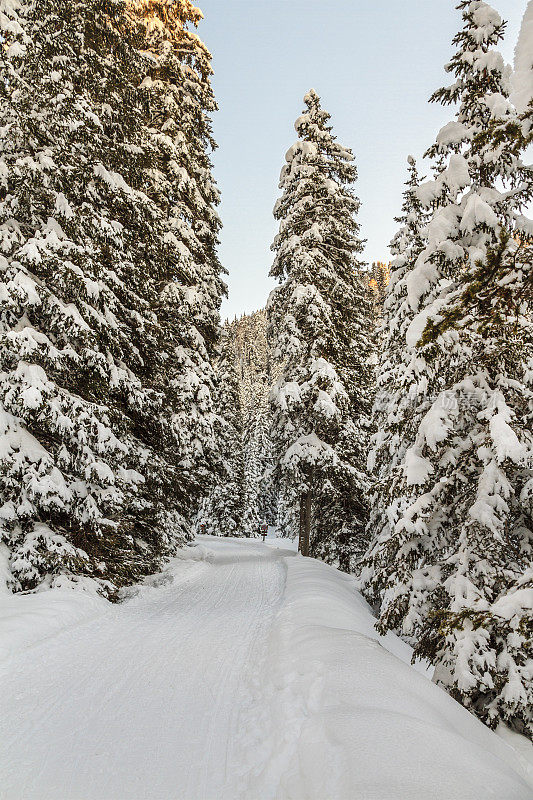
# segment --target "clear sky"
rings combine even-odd
[[[387,245],[395,230],[394,216],[399,212],[409,153],[420,159],[441,125],[450,120],[450,110],[426,102],[435,89],[452,81],[442,68],[453,52],[451,40],[462,24],[453,0],[230,0],[197,0],[205,16],[198,33],[213,54],[214,88],[220,109],[214,117],[214,131],[219,148],[214,157],[215,175],[222,193],[221,217],[224,225],[219,255],[228,272],[229,298],[222,307],[223,318],[262,308],[273,284],[267,276],[272,262],[270,246],[277,228],[271,212],[279,191],[277,185],[285,153],[296,138],[293,123],[302,110],[302,97],[310,87],[316,89],[330,115],[339,141],[354,150],[359,172],[357,190],[362,206],[359,218],[366,243],[365,260],[388,260]],[[508,23],[503,55],[511,61],[526,0],[493,0],[493,4]]]

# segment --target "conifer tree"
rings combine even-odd
[[[415,343],[406,341],[415,313],[410,303],[408,292],[410,274],[426,244],[425,233],[428,217],[417,195],[420,180],[415,160],[410,155],[408,159],[409,176],[403,198],[402,213],[396,220],[401,226],[389,246],[393,256],[389,283],[387,287],[381,323],[378,333],[379,353],[376,371],[376,394],[372,414],[375,431],[368,460],[368,468],[372,483],[368,532],[370,547],[361,566],[361,586],[371,601],[379,605],[383,589],[399,580],[394,570],[398,553],[402,553],[403,542],[394,529],[408,503],[409,493],[405,487],[404,460],[411,436],[421,419],[421,410],[417,405],[417,398],[425,396],[427,389],[427,364],[417,351]],[[418,556],[414,547],[410,550],[415,563]],[[409,560],[409,552],[402,557]]]
[[[158,307],[163,337],[159,347],[166,352],[166,394],[171,398],[174,411],[172,426],[179,443],[184,493],[190,500],[190,514],[196,510],[199,502],[223,473],[215,435],[214,384],[213,364],[217,357],[220,334],[220,301],[226,290],[216,249],[221,224],[216,209],[219,202],[219,193],[212,176],[209,152],[215,149],[210,116],[216,106],[210,82],[212,72],[210,52],[190,28],[198,25],[203,13],[188,0],[139,0],[135,7],[135,20],[143,25],[146,42],[145,50],[150,56],[142,84],[144,113],[149,135],[158,154],[157,171],[154,175],[158,202],[166,219],[162,236],[172,253],[174,274],[161,285]]]
[[[245,472],[246,494],[245,513],[243,525],[246,536],[256,536],[262,522],[259,507],[259,490],[262,474],[262,448],[263,442],[262,433],[265,408],[258,407],[249,409],[243,432],[243,441],[245,461]]]
[[[380,315],[387,291],[387,287],[390,279],[390,265],[382,262],[372,262],[371,269],[369,275],[369,284],[373,292],[375,305],[377,314]]]
[[[243,440],[245,483],[245,510],[243,522],[244,536],[256,536],[262,523],[276,524],[276,496],[272,476],[272,450],[271,433],[272,423],[268,398],[277,372],[277,366],[270,353],[267,338],[267,320],[265,311],[261,310],[249,315],[245,315],[226,326],[235,357],[239,379],[240,396],[243,413]]]
[[[268,400],[268,394],[264,393],[260,399],[257,407],[248,409],[248,418],[244,427],[245,473],[246,483],[246,509],[244,521],[244,529],[247,536],[256,536],[261,524],[274,525],[276,520],[274,488],[272,484],[272,449],[271,432],[272,422]]]
[[[2,332],[0,354],[1,459],[0,464],[0,537],[10,546],[14,588],[31,588],[48,576],[55,582],[61,574],[91,576],[110,589],[152,569],[187,535],[187,518],[194,503],[188,457],[181,445],[179,416],[193,382],[185,371],[194,372],[194,394],[209,414],[209,369],[202,376],[188,366],[201,355],[202,342],[187,351],[175,328],[163,329],[170,316],[168,298],[179,284],[193,296],[199,290],[200,279],[187,273],[189,258],[184,254],[188,227],[172,215],[175,202],[186,194],[179,181],[177,164],[171,162],[150,120],[142,83],[160,55],[154,53],[153,27],[138,13],[142,7],[112,0],[79,4],[46,0],[38,4],[1,0],[0,13],[6,56],[1,67],[0,98],[5,126],[0,129],[0,324]],[[164,10],[180,37],[191,6],[184,1]],[[165,53],[180,53],[180,43],[165,33]],[[198,214],[192,226],[206,234],[207,221]],[[188,310],[180,305],[181,332],[187,331]],[[168,140],[181,141],[185,133],[168,129]],[[192,99],[184,97],[181,104],[194,114]]]
[[[318,95],[312,89],[304,98],[305,110],[295,123],[298,140],[288,151],[279,186],[284,191],[273,212],[281,227],[272,247],[276,255],[271,273],[280,283],[270,296],[268,308],[270,331],[275,356],[284,366],[272,394],[276,467],[280,491],[278,525],[283,535],[296,535],[301,495],[313,494],[313,522],[311,536],[311,553],[350,570],[352,559],[362,549],[367,513],[365,460],[369,429],[372,334],[372,310],[368,287],[364,284],[359,256],[362,247],[356,215],[360,205],[352,190],[357,175],[351,151],[338,144],[333,136],[328,113],[322,110]]]
[[[395,629],[416,641],[415,653],[429,657],[436,666],[436,678],[462,703],[492,726],[502,718],[531,736],[533,698],[531,632],[533,438],[531,433],[533,325],[526,301],[516,295],[522,276],[531,274],[531,258],[524,244],[530,224],[521,213],[531,196],[531,172],[520,161],[514,109],[509,101],[509,72],[496,48],[505,28],[498,14],[483,1],[460,2],[465,27],[453,40],[458,49],[446,69],[455,75],[455,83],[435,93],[433,101],[460,104],[455,120],[441,130],[428,154],[436,159],[436,178],[420,186],[417,195],[432,213],[426,231],[427,241],[407,279],[408,300],[416,314],[407,331],[407,345],[415,348],[425,371],[426,394],[416,398],[414,416],[418,424],[405,431],[410,444],[401,460],[405,480],[393,499],[402,507],[391,537],[374,543],[371,560],[374,576],[373,595],[381,598],[380,629]],[[516,279],[510,304],[500,278],[502,263]]]
[[[215,429],[216,433],[216,446],[222,462],[222,472],[201,510],[198,520],[198,526],[205,534],[232,537],[243,535],[244,528],[245,496],[245,479],[243,445],[243,421],[239,393],[239,382],[233,354],[229,346],[227,335],[222,342],[222,353],[217,371],[217,400],[216,404],[217,418]]]

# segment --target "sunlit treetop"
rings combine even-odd
[[[204,57],[210,61],[210,53],[195,33],[190,30],[190,26],[196,27],[203,18],[202,11],[189,0],[126,0],[126,9],[134,23],[142,20],[153,43],[155,49],[160,53],[166,42],[183,54],[189,52],[201,50]]]
[[[194,5],[190,0],[126,0],[127,4],[131,7],[135,9],[136,13],[148,17],[158,18],[165,22],[168,20],[180,19],[183,24],[187,22],[193,22],[196,26],[203,17],[201,10]]]

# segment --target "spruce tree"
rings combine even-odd
[[[173,406],[172,427],[179,444],[183,497],[188,499],[188,515],[193,514],[223,472],[217,445],[215,404],[214,369],[220,335],[220,304],[226,288],[221,278],[223,271],[217,255],[218,235],[221,225],[216,209],[219,202],[219,192],[213,180],[209,152],[215,149],[210,116],[216,109],[210,78],[212,71],[210,53],[191,28],[198,25],[203,13],[188,0],[144,0],[135,7],[135,20],[142,25],[146,43],[144,49],[149,55],[141,85],[144,114],[149,136],[158,154],[157,170],[154,175],[158,201],[164,217],[165,227],[161,235],[173,258],[173,272],[160,287],[158,311],[163,337],[158,346],[165,354],[165,391]]]
[[[47,576],[55,583],[62,574],[91,576],[110,590],[153,568],[187,536],[189,513],[194,504],[188,457],[181,447],[179,417],[188,390],[209,414],[209,368],[202,376],[188,365],[198,358],[202,342],[187,351],[175,328],[164,329],[169,318],[169,300],[178,284],[194,295],[200,286],[199,277],[188,277],[185,244],[189,228],[173,210],[175,201],[185,196],[186,173],[170,161],[147,108],[145,79],[157,60],[153,26],[131,6],[114,0],[76,4],[46,0],[39,4],[2,1],[0,7],[6,56],[1,67],[0,96],[5,126],[0,129],[1,344],[0,349],[1,458],[0,462],[1,538],[10,546],[14,588],[32,588]],[[176,37],[182,36],[188,2],[165,8],[166,20],[174,20]],[[195,65],[185,66],[168,81],[166,99]],[[180,54],[180,41],[165,34],[164,53]],[[187,330],[188,309],[180,307],[181,332]],[[184,132],[168,128],[168,140],[182,141]],[[194,223],[205,237],[206,220],[198,217]],[[181,104],[192,108],[190,97]]]
[[[271,435],[272,421],[268,399],[268,392],[264,392],[259,399],[257,407],[249,409],[244,431],[245,472],[246,490],[246,508],[244,522],[244,529],[247,536],[256,536],[262,524],[275,525],[276,520],[274,488],[272,484],[272,444]]]
[[[246,536],[256,536],[262,523],[259,507],[259,490],[262,474],[262,423],[265,418],[265,409],[260,406],[248,410],[247,418],[244,425],[243,436],[243,442],[245,465],[245,475],[246,495],[245,512],[243,526]]]
[[[410,155],[408,159],[409,176],[403,197],[402,214],[395,220],[401,225],[390,246],[393,259],[383,307],[383,314],[378,333],[379,355],[375,373],[376,393],[372,414],[375,431],[368,459],[368,468],[372,483],[370,498],[370,516],[368,528],[369,549],[361,566],[360,581],[364,592],[372,602],[379,605],[382,593],[401,579],[394,570],[398,555],[415,564],[420,557],[417,547],[413,546],[396,532],[396,525],[409,502],[409,493],[405,485],[404,460],[412,436],[424,413],[417,400],[425,397],[427,389],[427,364],[417,351],[415,343],[406,341],[416,312],[411,305],[408,292],[410,275],[426,244],[425,234],[428,216],[417,195],[420,180],[415,160]],[[408,551],[403,553],[404,544],[408,545]]]
[[[374,302],[377,316],[381,315],[383,305],[387,291],[387,287],[390,280],[390,265],[382,262],[373,262],[369,274],[369,283],[374,295]]]
[[[263,522],[274,526],[276,518],[276,503],[275,490],[272,479],[272,450],[271,433],[272,423],[268,398],[277,370],[277,366],[269,350],[267,339],[267,320],[265,311],[261,310],[250,315],[245,315],[226,326],[236,361],[240,386],[240,396],[243,413],[243,440],[245,483],[245,511],[243,521],[243,530],[245,536],[256,536]]]
[[[273,212],[281,227],[272,247],[276,255],[271,274],[281,284],[272,292],[268,306],[270,333],[275,358],[283,364],[281,375],[272,392],[276,470],[280,490],[278,527],[284,536],[294,536],[297,531],[301,496],[311,493],[313,502],[311,553],[350,571],[353,556],[361,552],[367,515],[367,482],[365,464],[371,402],[372,305],[359,256],[362,248],[356,216],[360,205],[352,190],[357,174],[351,151],[337,143],[329,123],[330,115],[321,108],[319,96],[312,90],[304,97],[305,109],[295,124],[299,140],[288,150],[279,185],[283,193]]]
[[[222,352],[217,371],[217,384],[216,403],[217,419],[215,427],[217,451],[222,461],[222,471],[209,496],[202,506],[197,525],[198,529],[209,535],[236,537],[242,535],[244,530],[245,494],[245,478],[243,444],[243,420],[239,392],[239,381],[232,351],[226,334],[222,343]]]
[[[516,114],[509,100],[509,72],[496,48],[505,28],[498,14],[483,1],[459,3],[465,27],[453,40],[458,49],[446,69],[456,77],[453,85],[434,94],[433,101],[460,104],[455,120],[442,129],[428,155],[436,160],[436,178],[420,186],[416,194],[431,214],[426,231],[427,241],[407,279],[408,300],[416,312],[405,337],[425,370],[426,392],[416,399],[413,417],[418,424],[402,431],[410,445],[401,456],[404,479],[393,499],[400,508],[391,536],[374,544],[370,563],[375,575],[372,595],[381,599],[380,628],[397,630],[415,640],[415,654],[426,656],[436,665],[436,678],[462,703],[493,727],[501,719],[532,735],[532,610],[531,606],[533,447],[531,428],[533,401],[532,371],[533,339],[531,308],[516,292],[523,276],[531,274],[531,258],[523,241],[530,224],[521,213],[531,197],[531,172],[519,160],[520,141],[509,133],[516,129]],[[500,279],[502,264],[515,281],[511,303],[505,300],[507,289]],[[508,269],[521,262],[525,269]]]

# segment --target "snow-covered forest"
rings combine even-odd
[[[533,793],[533,0],[527,4],[512,66],[500,54],[507,24],[484,0],[461,0],[456,7],[457,29],[445,84],[429,100],[444,107],[449,120],[437,133],[427,130],[427,151],[421,161],[406,153],[405,182],[395,235],[381,262],[365,263],[356,152],[339,140],[316,87],[295,110],[295,143],[282,155],[270,275],[276,285],[260,310],[222,322],[227,270],[219,258],[220,197],[213,171],[215,97],[211,53],[198,35],[203,13],[188,0],[0,0],[0,695],[11,697],[0,717],[0,799],[215,798],[349,800],[525,798]],[[116,745],[130,728],[141,744],[126,752]],[[61,747],[81,730],[82,751]],[[85,677],[86,694],[70,677],[78,668]],[[423,753],[427,769],[412,766],[415,752]],[[161,719],[170,733],[157,745]],[[114,691],[124,711],[111,713]],[[368,734],[364,770],[358,759]],[[58,681],[55,696],[43,675]]]

